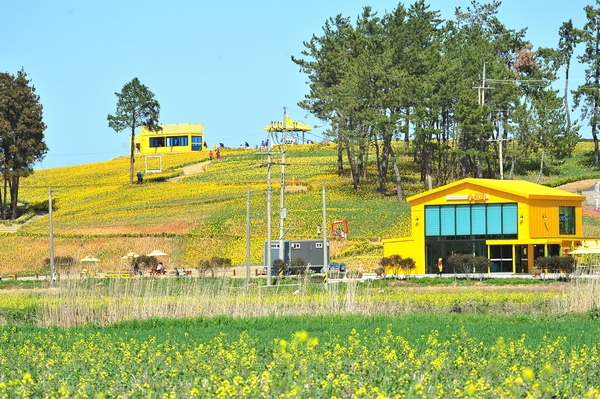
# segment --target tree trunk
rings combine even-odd
[[[426,163],[426,186],[427,190],[431,190],[433,189],[432,185],[431,166],[429,161],[429,157],[428,156]]]
[[[570,61],[567,61],[566,65],[565,66],[565,84],[564,97],[565,109],[566,113],[567,125],[566,127],[567,133],[570,132],[571,128],[571,121],[569,108],[568,99],[568,87],[569,77]]]
[[[132,126],[130,155],[130,184],[134,185],[134,173],[135,153],[135,128],[136,127]]]
[[[342,140],[338,138],[337,151],[337,161],[338,177],[342,177],[344,172],[343,165],[343,151]]]
[[[592,133],[594,144],[594,169],[598,169],[599,163],[599,148],[598,137],[595,125],[592,129]]]
[[[514,178],[514,172],[516,161],[516,157],[513,155],[511,158],[511,167],[508,179],[511,180],[515,179]]]
[[[540,166],[540,170],[538,176],[536,180],[536,185],[540,181],[542,176],[544,165],[544,150],[542,150],[541,157]]]
[[[402,186],[401,177],[399,170],[399,169],[395,160],[393,160],[393,166],[396,178],[396,187],[397,191],[396,195],[398,200],[404,200],[403,194],[403,190]]]
[[[361,170],[362,164],[362,160],[361,156],[357,157],[355,156],[353,147],[352,150],[349,145],[347,149],[347,154],[350,166],[352,183],[355,190],[357,189],[360,181]]]
[[[385,194],[387,190],[387,174],[389,167],[389,156],[391,152],[391,142],[386,138],[384,138],[383,147],[381,153],[381,155],[377,154],[378,168],[379,190],[380,193]]]
[[[11,181],[9,183],[10,190],[11,196],[11,219],[14,220],[17,218],[18,198],[19,179],[19,175],[16,175],[11,177]]]
[[[5,173],[3,176],[3,191],[0,195],[0,205],[1,217],[3,220],[6,219],[7,211],[6,207],[7,203],[7,177]]]

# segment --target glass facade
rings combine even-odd
[[[440,206],[425,206],[425,233],[426,237],[442,239],[517,239],[517,230],[518,224],[516,203],[505,203],[503,204],[444,205]]]
[[[471,254],[475,256],[488,256],[486,240],[495,239],[518,239],[518,210],[517,203],[504,203],[500,204],[469,204],[455,205],[425,206],[426,273],[436,273],[436,262],[439,257],[445,259],[454,254]],[[492,272],[512,272],[512,262],[513,254],[511,245],[490,246],[490,258],[492,262]]]

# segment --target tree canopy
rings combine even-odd
[[[33,167],[37,161],[41,161],[49,149],[44,142],[44,133],[46,126],[43,122],[43,109],[39,97],[35,92],[35,88],[27,77],[27,73],[22,69],[15,76],[9,73],[0,73],[0,172],[3,177],[3,185],[0,191],[0,203],[1,215],[3,219],[9,218],[15,219],[17,215],[19,183],[21,178],[29,176],[33,171]],[[7,196],[10,191],[10,206],[8,206]]]
[[[141,126],[145,126],[152,131],[160,131],[161,129],[158,123],[160,112],[160,105],[151,91],[136,78],[133,78],[132,81],[124,85],[120,93],[115,93],[118,99],[115,115],[108,115],[107,118],[109,127],[115,130],[117,133],[129,128],[131,132],[130,151],[130,183],[134,184],[135,143],[135,129]]]
[[[560,47],[555,53],[533,51],[533,44],[526,38],[526,29],[516,30],[507,29],[498,18],[499,0],[484,5],[474,1],[464,10],[457,6],[454,19],[445,21],[422,0],[418,0],[408,7],[401,3],[392,11],[379,17],[370,7],[365,7],[354,23],[342,14],[325,21],[322,35],[312,35],[301,55],[292,59],[308,77],[309,91],[298,105],[330,124],[326,134],[338,145],[338,174],[343,175],[343,156],[347,159],[353,185],[356,189],[366,174],[369,154],[374,153],[379,193],[400,182],[399,176],[390,179],[390,166],[398,156],[395,141],[402,140],[421,172],[421,181],[430,187],[465,177],[502,178],[504,169],[510,169],[509,176],[532,167],[526,158],[559,160],[570,155],[579,137],[577,124],[572,124],[567,113],[568,102],[550,85],[556,78],[558,68],[568,65],[576,37],[568,25],[562,28]]]

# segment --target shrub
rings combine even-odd
[[[561,271],[565,273],[572,273],[574,269],[575,265],[575,259],[570,256],[555,256],[549,257],[545,257],[541,256],[535,259],[534,265],[544,270]]]
[[[54,265],[57,270],[62,271],[67,271],[76,263],[75,259],[71,256],[55,256],[54,259]],[[46,258],[44,261],[44,266],[48,268],[50,267],[50,258]]]
[[[231,267],[232,263],[231,259],[222,257],[213,256],[210,260],[210,264],[212,268],[216,268]]]
[[[382,257],[379,263],[380,267],[384,269],[386,273],[397,275],[400,271],[407,276],[416,266],[416,262],[411,258],[402,258],[399,254],[394,254],[388,257]]]
[[[411,272],[415,269],[416,265],[416,263],[414,259],[410,257],[401,260],[400,265],[401,268],[404,272],[407,275],[411,274]]]
[[[295,258],[297,259],[293,259],[290,263],[291,273],[294,274],[301,274],[305,269],[306,271],[307,263],[303,258]]]
[[[278,275],[283,272],[283,268],[284,269],[286,264],[285,263],[282,259],[275,259],[273,262],[273,267],[277,272]]]
[[[570,256],[562,256],[558,258],[559,269],[565,273],[572,273],[575,267],[575,258]]]
[[[132,265],[133,267],[137,266],[140,269],[145,269],[143,268],[149,269],[156,268],[158,261],[156,257],[152,256],[140,255],[140,256],[133,258]]]
[[[491,262],[487,257],[483,256],[475,256],[474,258],[473,256],[472,264],[477,273],[487,273],[491,266]]]
[[[455,273],[464,274],[477,273],[481,274],[486,273],[491,265],[491,261],[487,257],[483,256],[475,256],[468,254],[457,254],[449,257],[447,261],[448,267],[452,269]]]
[[[535,259],[534,263],[534,267],[539,268],[544,270],[547,269],[553,269],[553,261],[551,257],[547,257],[541,256]]]
[[[454,273],[463,274],[467,274],[472,272],[471,261],[472,255],[462,255],[458,254],[456,255],[451,255],[447,260],[447,265]]]

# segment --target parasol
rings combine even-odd
[[[80,260],[80,262],[99,262],[100,260],[94,257],[92,257],[88,256]]]
[[[121,259],[126,259],[135,258],[139,257],[139,255],[133,252],[130,252],[125,255],[126,256],[121,257]]]
[[[155,256],[153,257],[160,256],[165,256],[169,255],[159,250],[155,250],[150,253],[146,255],[149,256]]]

